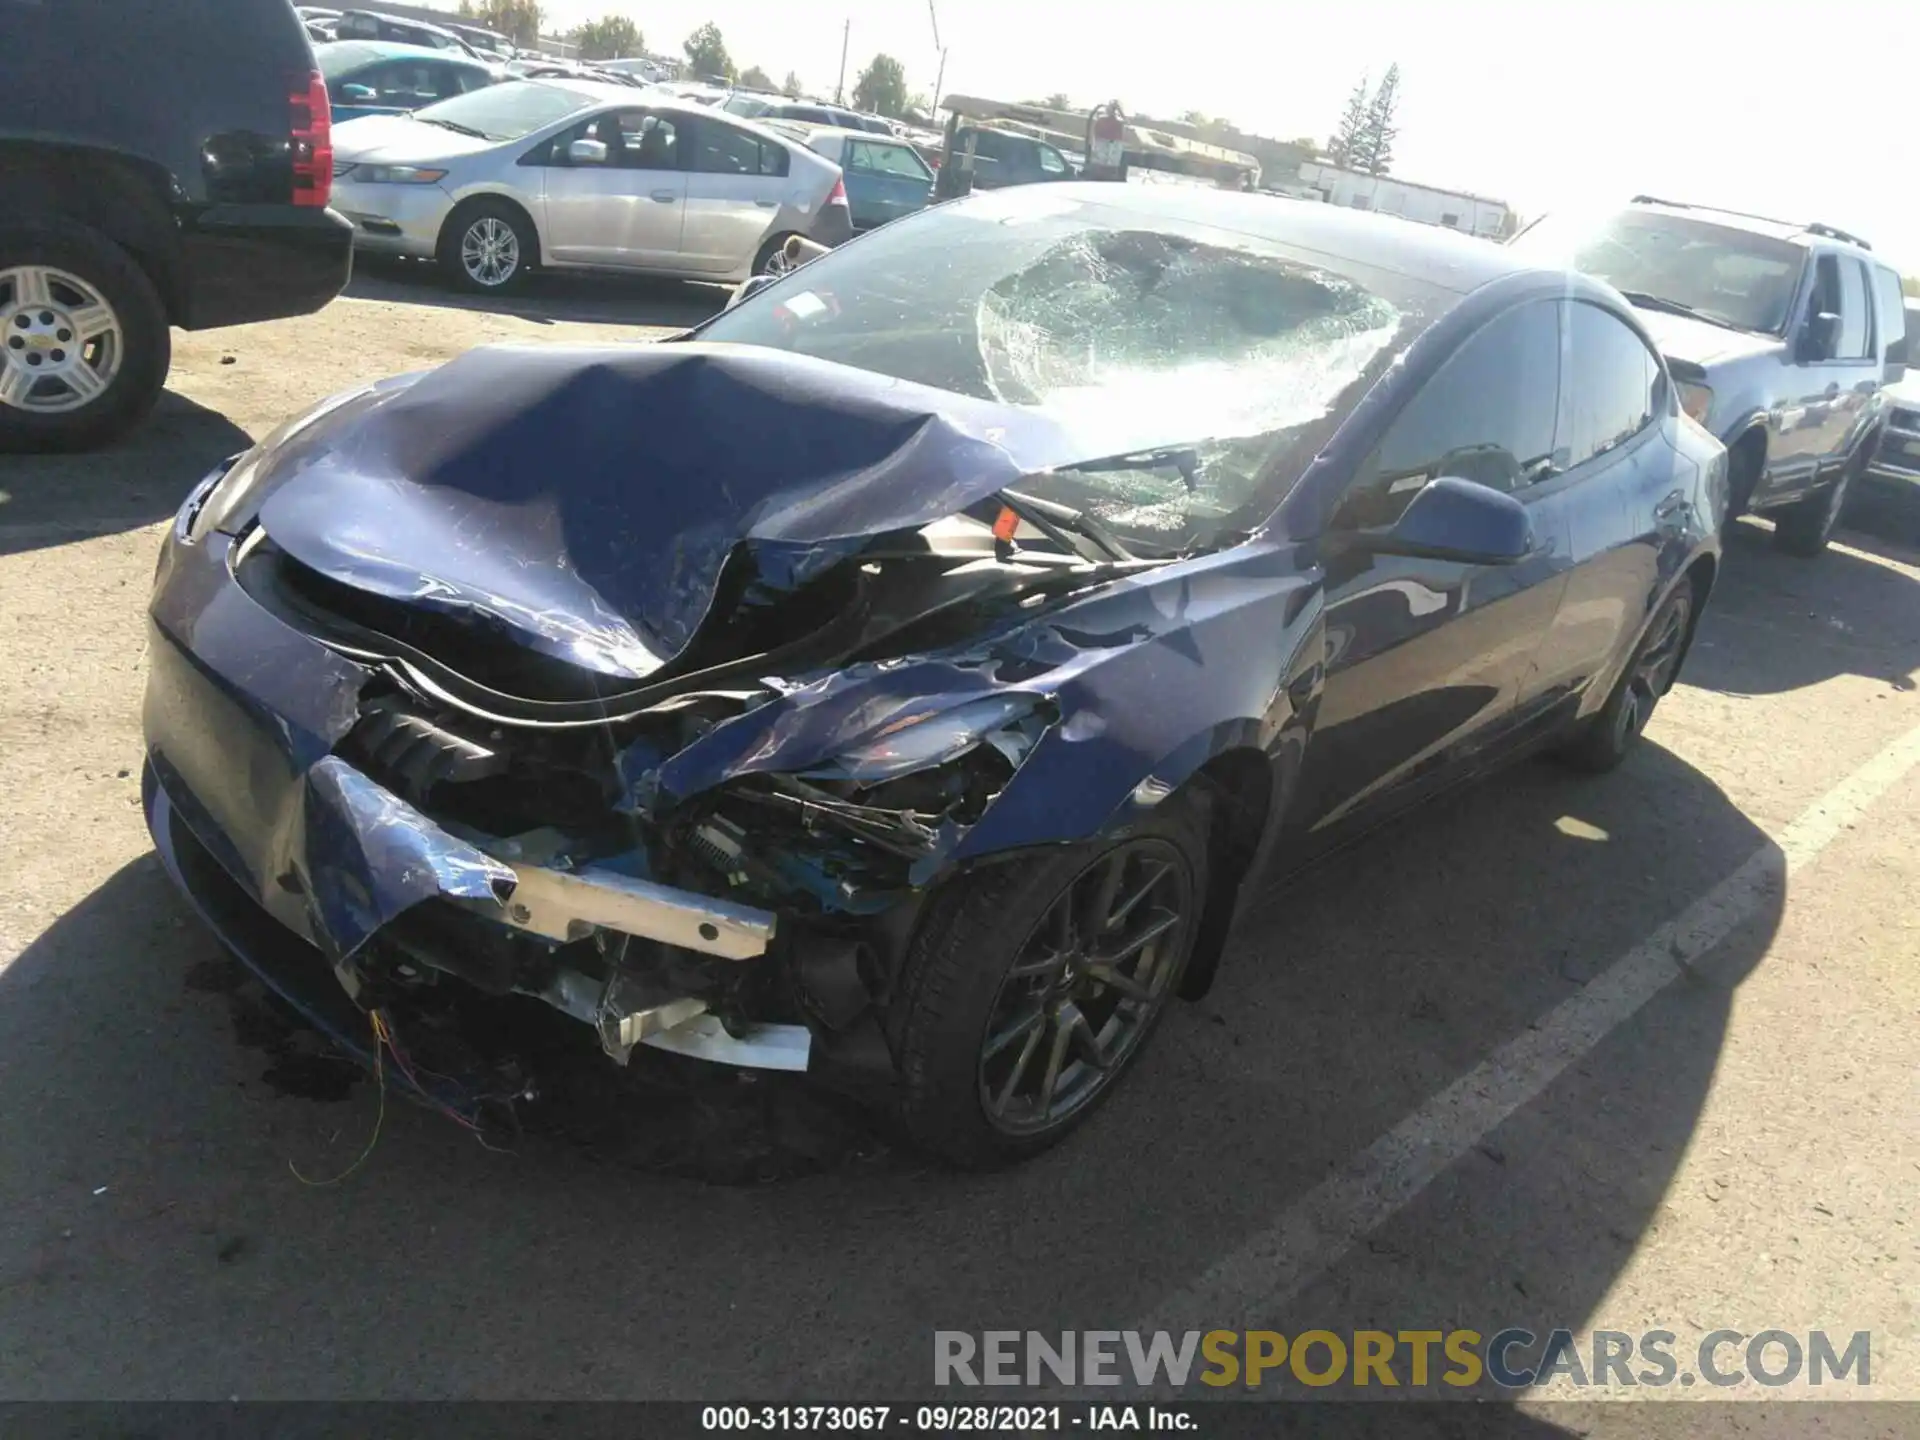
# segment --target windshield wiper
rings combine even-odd
[[[1074,543],[1072,536],[1077,534],[1113,561],[1125,562],[1137,559],[1104,524],[1092,516],[1075,508],[1010,490],[1002,490],[997,497],[1006,508],[1069,552],[1086,555],[1085,547]]]
[[[468,136],[485,140],[491,140],[495,138],[480,130],[466,125],[436,117],[416,116],[412,117],[423,123],[447,129]]]
[[[1130,470],[1175,468],[1190,492],[1197,489],[1201,458],[1197,449],[1190,447],[1168,447],[1082,462],[1061,468],[1071,472],[1092,473]]]
[[[1622,290],[1621,295],[1633,305],[1697,319],[1729,329],[1742,330],[1748,328],[1724,318],[1667,298],[1640,291]]]

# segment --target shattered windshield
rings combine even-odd
[[[1576,269],[1601,279],[1630,295],[1647,295],[1720,324],[1762,333],[1783,332],[1804,259],[1804,251],[1787,241],[1705,221],[1650,212],[1623,211],[1598,220],[1574,215],[1544,217],[1512,242],[1515,249],[1544,263]]]
[[[704,327],[699,338],[794,351],[982,399],[1037,409],[1069,428],[1087,462],[1024,482],[1022,491],[1079,507],[1148,549],[1180,550],[1264,520],[1341,416],[1440,306],[1438,289],[1254,235],[1170,217],[1166,210],[1035,195],[1003,191],[936,208],[817,260]]]

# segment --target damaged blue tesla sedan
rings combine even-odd
[[[1592,770],[1618,764],[1677,673],[1714,580],[1727,474],[1722,447],[1682,415],[1660,356],[1614,291],[1456,235],[1329,207],[1163,187],[1072,185],[986,193],[902,221],[792,272],[685,337],[650,346],[488,348],[327,401],[205,479],[182,508],[158,565],[146,716],[148,818],[163,859],[208,922],[275,986],[362,1055],[462,995],[529,996],[577,1019],[615,1062],[645,1044],[732,1065],[802,1070],[872,1100],[916,1143],[964,1165],[1008,1161],[1054,1143],[1112,1089],[1173,999],[1206,990],[1237,908],[1273,853],[1296,864],[1498,759],[1548,745]],[[491,1093],[481,1077],[407,1074],[440,1105],[467,1116]]]

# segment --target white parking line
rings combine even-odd
[[[1555,1079],[1757,912],[1788,876],[1805,867],[1920,761],[1920,727],[1890,744],[1801,813],[1785,831],[1719,884],[1466,1075],[1437,1094],[1187,1286],[1168,1295],[1130,1328],[1176,1332],[1233,1325],[1257,1312],[1267,1315],[1325,1274],[1363,1237],[1387,1221],[1508,1117],[1540,1095]]]

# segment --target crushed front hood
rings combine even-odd
[[[956,513],[1035,471],[1086,457],[1084,446],[1037,412],[966,397],[821,360],[750,347],[678,343],[595,347],[487,346],[312,425],[264,460],[262,522],[270,539],[297,561],[336,582],[472,621],[504,639],[617,679],[640,679],[678,655],[708,613],[724,561],[743,546],[762,583],[780,591],[799,585],[878,534],[917,527]]]

